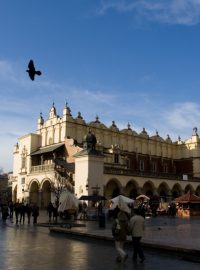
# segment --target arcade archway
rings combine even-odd
[[[47,180],[45,180],[42,185],[41,200],[41,208],[46,208],[51,200],[51,185],[49,181]]]
[[[39,207],[39,186],[37,182],[35,181],[34,180],[31,184],[30,189],[30,197],[29,199],[30,203],[34,203],[38,204]]]
[[[105,196],[108,200],[109,199],[113,198],[117,196],[121,193],[121,186],[120,182],[114,179],[112,180],[110,180],[107,184],[105,188]]]

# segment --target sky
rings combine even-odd
[[[161,137],[166,138],[168,133],[173,142],[180,136],[183,141],[191,137],[194,126],[200,129],[200,0],[70,0],[28,0],[0,0],[0,127],[0,172],[8,172],[13,170],[13,148],[20,137],[26,134],[36,132],[38,118],[41,111],[46,121],[53,101],[59,115],[61,115],[66,101],[71,109],[72,116],[76,117],[79,110],[86,122],[94,121],[97,115],[100,121],[109,127],[114,120],[119,129],[125,129],[129,122],[132,129],[139,133],[145,128],[150,136],[155,135],[157,130]],[[42,76],[37,76],[34,82],[30,80],[26,71],[29,59],[33,59],[37,69],[42,71]]]

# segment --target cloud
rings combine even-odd
[[[14,138],[4,137],[2,138],[1,139],[1,143],[0,160],[0,169],[2,169],[4,173],[11,171],[12,171],[13,159],[13,148],[15,143],[16,145],[16,139]]]
[[[131,13],[132,12],[135,17],[139,17],[151,21],[170,24],[189,25],[194,25],[200,23],[200,0],[101,0],[101,7],[99,11],[100,14],[104,14],[112,9],[118,12],[127,12]]]
[[[0,60],[0,78],[1,80],[9,78],[12,80],[15,80],[15,75],[14,71],[10,62],[2,60]]]
[[[200,115],[200,106],[197,104],[193,102],[187,102],[183,103],[175,104],[172,109],[167,112],[165,116],[165,118],[167,121],[168,125],[174,129],[179,130],[183,130],[189,128],[194,127],[199,123]]]

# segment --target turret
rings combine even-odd
[[[55,105],[54,107],[54,101],[50,110],[49,117],[49,119],[51,119],[55,117],[57,117]]]
[[[42,112],[41,112],[37,122],[38,125],[37,129],[40,129],[43,124],[44,124],[44,120],[42,114]]]

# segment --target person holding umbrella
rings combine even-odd
[[[112,234],[114,238],[115,242],[115,247],[118,254],[116,261],[119,262],[124,262],[127,260],[128,256],[124,249],[124,244],[126,240],[128,232],[128,226],[129,216],[130,210],[126,204],[121,202],[115,209],[116,217],[113,222],[112,227]]]

